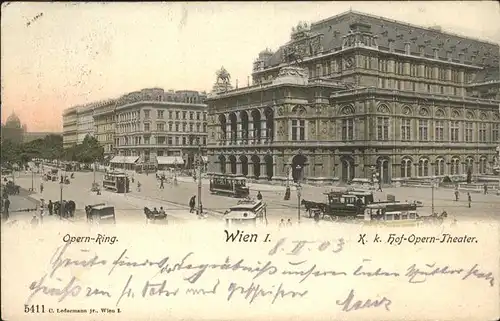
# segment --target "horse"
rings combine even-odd
[[[315,202],[313,201],[309,201],[302,199],[301,201],[301,205],[305,205],[304,206],[306,210],[309,214],[309,217],[313,217],[312,216],[311,210],[315,208],[321,209],[322,211],[322,203]]]
[[[71,200],[66,203],[65,209],[66,215],[67,213],[70,217],[74,217],[75,209],[76,211],[76,205],[74,201]]]

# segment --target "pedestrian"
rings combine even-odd
[[[8,197],[6,197],[4,203],[3,208],[5,220],[8,220],[9,218],[9,213],[10,201]]]
[[[196,196],[192,196],[189,202],[190,212],[191,213],[195,210],[196,198]]]
[[[455,201],[458,201],[459,199],[459,191],[457,190],[456,189],[454,193],[455,195]]]
[[[39,220],[37,216],[38,215],[33,215],[33,217],[30,223],[31,223],[32,228],[36,228],[39,224]]]
[[[43,183],[44,182],[40,183],[40,193],[43,193],[44,187]]]
[[[53,215],[53,208],[54,206],[51,200],[49,200],[49,202],[47,206],[49,211],[49,215]]]
[[[160,207],[159,214],[165,216],[166,218],[166,213],[164,209],[162,208],[164,207]]]
[[[200,203],[199,214],[202,215],[203,213],[203,206],[201,202]]]
[[[286,222],[287,227],[291,227],[292,225],[291,219],[288,219],[287,224]]]
[[[137,182],[137,192],[140,192],[141,190],[141,184],[138,180]]]
[[[280,227],[285,227],[285,224],[284,219],[281,219],[279,226]]]
[[[378,182],[378,187],[377,191],[383,192],[382,187],[381,181],[379,179]]]
[[[45,201],[42,197],[40,200],[41,201],[40,208],[40,209],[42,213],[45,207]]]
[[[488,194],[488,186],[485,182],[484,187],[484,193],[485,195]]]
[[[259,191],[258,190],[257,198],[258,200],[262,200],[263,197],[262,196],[261,192]]]
[[[164,180],[162,176],[160,179],[160,189],[164,189]]]
[[[468,207],[471,208],[471,200],[472,202],[470,192],[467,193],[468,197]]]

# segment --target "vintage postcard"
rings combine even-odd
[[[141,3],[27,2],[1,3],[1,320],[407,320],[497,320],[500,316],[500,66],[500,11],[496,2],[175,2]]]

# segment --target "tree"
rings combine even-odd
[[[92,163],[98,161],[103,161],[104,149],[99,143],[96,138],[88,135],[83,140],[82,144],[77,145],[75,151],[76,157],[80,162],[85,163]]]
[[[20,162],[21,158],[20,159],[21,149],[21,145],[11,141],[12,140],[3,140],[1,144],[1,163],[4,164],[11,164]]]

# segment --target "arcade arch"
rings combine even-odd
[[[236,157],[234,155],[230,155],[229,158],[230,166],[231,170],[231,174],[236,174],[237,172],[237,164]]]
[[[350,181],[355,178],[355,163],[353,158],[348,156],[341,158],[341,181],[346,183]]]
[[[251,158],[253,169],[253,173],[255,178],[258,180],[261,174],[260,168],[261,166],[260,157],[257,155],[253,155]]]
[[[225,156],[221,155],[219,155],[219,159],[220,171],[223,175],[224,174],[226,173],[226,160]]]
[[[303,180],[304,178],[305,167],[307,163],[307,157],[301,154],[297,155],[295,155],[292,159],[292,165],[291,163],[292,173],[292,177],[294,182],[298,182],[299,180]]]
[[[268,180],[271,180],[274,175],[274,161],[272,156],[271,155],[267,155],[264,157],[264,161],[266,170],[266,176]]]
[[[243,155],[241,155],[240,158],[242,174],[245,176],[249,175],[248,174],[248,160],[247,156]]]

